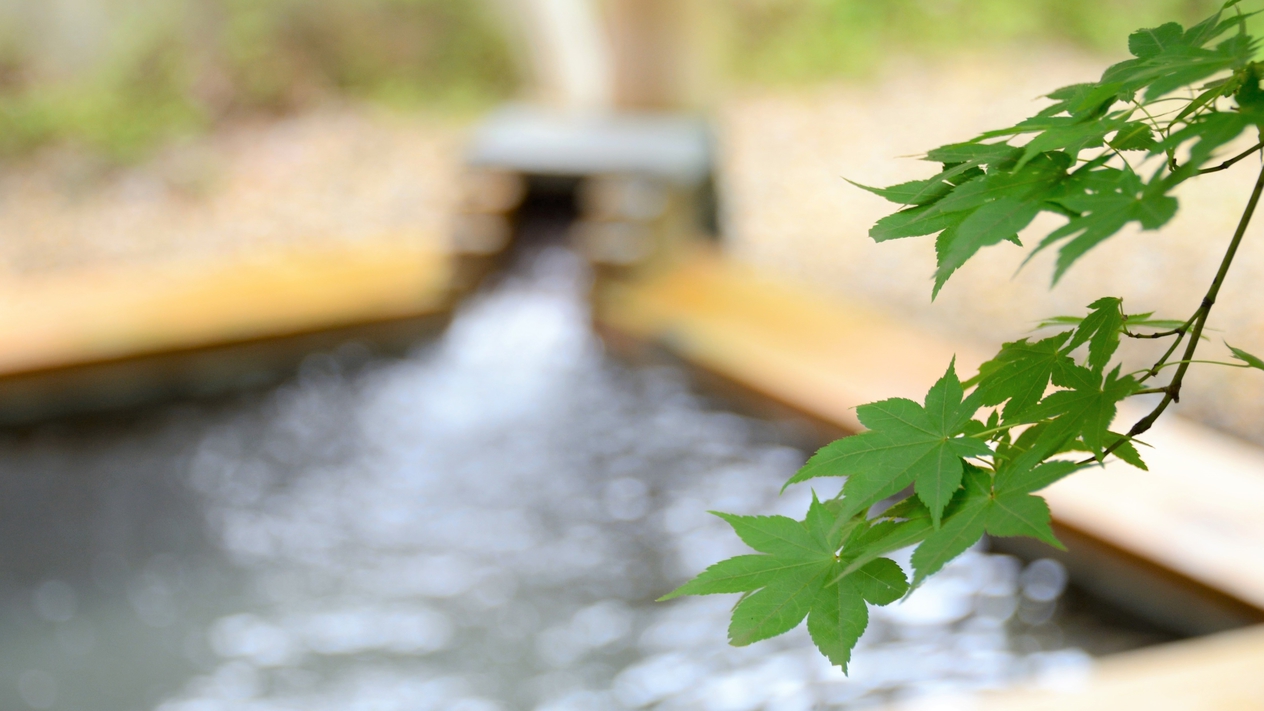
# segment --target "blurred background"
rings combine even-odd
[[[291,115],[333,103],[367,101],[459,119],[532,90],[533,70],[523,54],[530,39],[522,17],[550,3],[416,0],[266,0],[258,3],[209,0],[59,0],[42,3],[6,0],[0,8],[4,28],[0,43],[4,154],[16,158],[48,145],[73,145],[120,162],[142,161],[166,141],[203,134],[236,120]],[[907,0],[875,4],[836,0],[691,0],[670,5],[667,31],[687,38],[685,51],[672,58],[677,82],[694,82],[690,104],[721,98],[728,91],[755,86],[800,86],[843,79],[871,81],[893,63],[914,56],[938,65],[964,54],[1045,47],[1117,56],[1130,29],[1176,18],[1187,23],[1208,13],[1216,3],[1199,0],[1010,3]]]
[[[1196,305],[1220,256],[1205,235],[1229,235],[1249,188],[1249,174],[1182,188],[1183,213],[1161,234],[1122,234],[1048,290],[1049,263],[1000,246],[961,271],[932,305],[933,250],[923,240],[876,246],[864,235],[888,206],[842,179],[882,185],[925,175],[917,153],[1027,116],[1050,89],[1096,78],[1138,27],[1200,20],[1220,3],[1195,0],[0,0],[0,610],[0,708],[99,711],[261,709],[750,709],[878,708],[1023,686],[1078,688],[1101,656],[1256,621],[1259,609],[1195,624],[1086,584],[1076,571],[1097,569],[1044,551],[973,549],[902,604],[876,611],[847,678],[823,663],[803,631],[746,649],[724,645],[729,599],[652,602],[696,571],[743,548],[706,510],[800,515],[810,492],[775,493],[814,448],[852,425],[846,401],[835,420],[716,380],[680,354],[690,332],[672,332],[664,350],[628,345],[638,330],[601,311],[604,302],[707,254],[971,354],[1020,336],[1049,314],[1076,313],[1107,291],[1126,297],[1128,310],[1182,318]],[[1180,412],[1240,440],[1264,445],[1264,382],[1239,373],[1202,372],[1185,387]],[[1264,242],[1247,240],[1212,320],[1239,348],[1264,353],[1264,323],[1251,290],[1264,276]],[[769,297],[743,303],[752,313],[785,308]],[[701,286],[680,307],[711,297]]]

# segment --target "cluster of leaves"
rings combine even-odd
[[[969,142],[944,145],[928,152],[925,159],[943,164],[943,170],[931,178],[883,188],[863,187],[905,208],[879,221],[869,234],[877,241],[936,234],[935,294],[956,270],[982,248],[1006,241],[1021,245],[1018,235],[1042,210],[1069,217],[1067,223],[1044,238],[1033,253],[1060,244],[1054,282],[1081,256],[1132,221],[1149,231],[1161,227],[1176,213],[1178,202],[1170,193],[1181,183],[1199,173],[1217,149],[1264,120],[1264,94],[1258,86],[1263,65],[1252,62],[1258,43],[1245,33],[1244,15],[1225,17],[1219,12],[1187,30],[1175,22],[1136,32],[1128,39],[1133,58],[1109,67],[1098,82],[1070,85],[1048,95],[1055,103],[1014,126],[987,132]],[[1188,154],[1178,163],[1178,151]],[[1124,153],[1138,156],[1129,162]]]
[[[897,397],[857,408],[866,431],[823,447],[787,482],[788,486],[819,477],[845,477],[840,494],[825,502],[814,499],[804,520],[719,514],[757,554],[720,561],[669,595],[741,593],[728,635],[732,644],[743,645],[784,633],[804,620],[819,650],[843,669],[868,620],[867,605],[893,603],[986,535],[1031,537],[1059,547],[1046,502],[1035,492],[1076,471],[1114,457],[1145,470],[1134,440],[1175,399],[1221,282],[1264,186],[1263,173],[1209,294],[1188,321],[1169,321],[1125,312],[1120,297],[1098,298],[1083,317],[1058,317],[1041,325],[1060,329],[1053,336],[1009,342],[970,379],[962,383],[953,363],[920,403]],[[870,235],[878,241],[937,233],[935,291],[980,248],[1005,241],[1021,244],[1018,234],[1043,210],[1063,215],[1068,222],[1049,233],[1035,249],[1059,248],[1054,282],[1082,255],[1132,222],[1156,230],[1177,212],[1173,188],[1195,175],[1227,168],[1264,145],[1207,168],[1218,149],[1264,121],[1263,65],[1252,62],[1257,42],[1246,34],[1242,13],[1224,16],[1239,0],[1232,0],[1213,16],[1187,29],[1175,23],[1136,32],[1128,39],[1133,58],[1108,68],[1100,81],[1061,88],[1048,96],[1055,103],[1020,124],[932,150],[926,156],[944,167],[932,178],[884,188],[862,187],[906,207],[876,223]],[[1111,362],[1123,337],[1175,339],[1166,354],[1150,368],[1128,374]],[[1111,429],[1120,401],[1142,392],[1164,392],[1164,399],[1151,415],[1124,434]],[[912,546],[912,581],[888,555]],[[1168,365],[1180,365],[1171,382],[1160,388],[1144,387]],[[1264,368],[1264,360],[1230,346],[1241,367]],[[1180,361],[1167,361],[1188,336],[1188,348]]]
[[[740,556],[717,563],[670,595],[748,592],[734,611],[728,638],[739,646],[787,632],[807,617],[812,638],[832,662],[845,668],[852,648],[868,621],[863,601],[887,605],[910,590],[902,569],[885,555],[913,545],[914,586],[979,540],[983,534],[1034,537],[1059,547],[1045,502],[1032,493],[1086,465],[1078,462],[1046,459],[1061,452],[1088,451],[1100,457],[1121,435],[1108,430],[1118,402],[1140,388],[1135,378],[1077,363],[1073,353],[1086,343],[1088,363],[1104,360],[1118,345],[1125,321],[1117,299],[1103,299],[1074,329],[1033,343],[1023,340],[1008,344],[982,369],[968,396],[952,365],[920,403],[898,397],[859,407],[858,414],[867,431],[823,447],[789,481],[786,486],[818,477],[847,477],[840,495],[823,503],[814,500],[803,522],[781,517],[743,517],[719,513],[747,544],[764,555]],[[1145,466],[1130,442],[1113,452],[1140,467]],[[877,512],[880,505],[904,495],[898,502]],[[1043,398],[1051,382],[1060,388]],[[990,409],[985,421],[974,417]]]

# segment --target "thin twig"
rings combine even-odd
[[[1134,333],[1129,331],[1125,328],[1122,332],[1125,336],[1136,339],[1157,339],[1179,334],[1184,333],[1188,325],[1169,330],[1165,331],[1143,334]]]
[[[1194,315],[1181,326],[1177,330],[1177,337],[1163,355],[1149,370],[1146,375],[1140,378],[1139,382],[1144,382],[1149,379],[1156,376],[1164,365],[1179,346],[1198,315],[1197,310]]]
[[[1199,175],[1221,171],[1226,169],[1256,152],[1264,148],[1264,140],[1249,149],[1229,159],[1214,167],[1202,169],[1197,172]]]
[[[1177,371],[1168,385],[1161,401],[1152,411],[1133,425],[1125,437],[1130,438],[1147,431],[1172,402],[1178,402],[1184,378],[1193,360],[1193,355],[1199,344],[1204,327],[1255,210],[1264,191],[1264,169],[1262,167],[1249,200],[1216,274],[1195,316],[1189,340]],[[1099,460],[1114,451],[1125,440],[1121,439],[1105,449]]]

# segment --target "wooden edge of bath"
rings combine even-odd
[[[458,266],[449,254],[406,245],[353,245],[345,247],[268,252],[205,260],[169,261],[57,272],[0,281],[0,420],[20,421],[153,399],[144,394],[170,390],[173,380],[185,391],[251,377],[317,348],[333,347],[348,339],[400,341],[407,333],[423,331],[452,307]]]
[[[1095,662],[1083,675],[1075,674],[1046,680],[1042,687],[984,695],[945,707],[986,711],[1115,711],[1121,709],[1144,709],[1148,711],[1228,710],[1239,711],[1257,711],[1264,708],[1264,627],[1258,626],[1114,655]]]
[[[971,349],[951,345],[858,306],[808,291],[706,251],[671,271],[636,280],[598,284],[594,317],[603,332],[658,345],[680,358],[813,418],[852,432],[860,429],[854,407],[897,395],[919,400],[955,355],[961,372],[974,371],[983,358]],[[1046,491],[1056,523],[1233,600],[1257,614],[1264,609],[1264,515],[1264,451],[1179,418],[1167,416],[1147,436],[1149,473],[1118,462],[1069,477]]]

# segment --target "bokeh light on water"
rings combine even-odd
[[[177,406],[122,422],[47,426],[0,441],[4,577],[0,581],[0,708],[192,711],[377,711],[660,708],[729,711],[869,705],[922,696],[1000,687],[1028,677],[1065,680],[1085,671],[1087,655],[1031,636],[1014,639],[1016,625],[1045,630],[1066,580],[1059,565],[969,551],[903,603],[876,610],[847,678],[823,662],[803,630],[740,650],[724,644],[732,595],[652,602],[690,575],[744,547],[708,509],[801,516],[810,493],[804,486],[778,497],[777,490],[806,454],[785,444],[785,428],[714,410],[692,393],[681,372],[663,368],[633,369],[609,359],[588,325],[585,272],[571,253],[551,247],[464,307],[443,337],[404,360],[373,360],[356,344],[306,360],[298,378],[274,391],[217,405]]]

